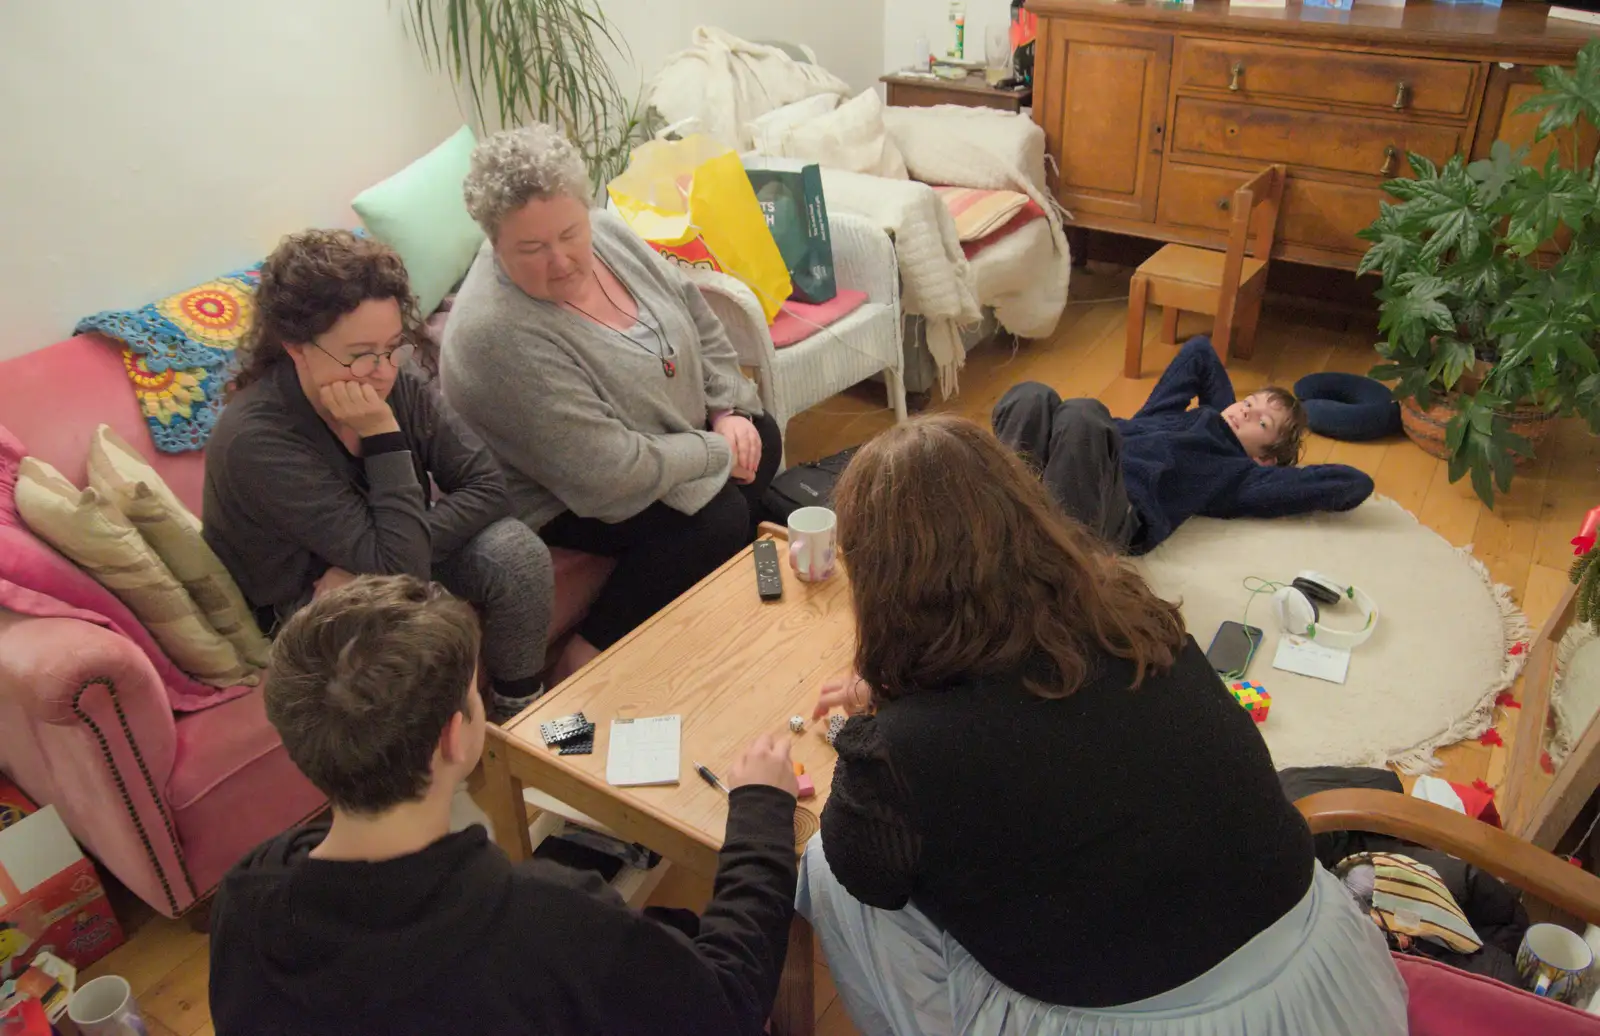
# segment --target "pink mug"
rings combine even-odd
[[[790,563],[798,578],[807,582],[818,582],[828,579],[834,573],[836,557],[836,516],[831,510],[821,507],[804,507],[792,512],[787,522]]]

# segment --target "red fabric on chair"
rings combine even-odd
[[[779,313],[770,327],[770,333],[774,347],[781,348],[793,345],[818,333],[820,328],[826,328],[858,309],[869,300],[865,291],[841,289],[832,300],[817,305],[790,300],[783,303]]]
[[[1399,953],[1393,955],[1408,989],[1408,1018],[1411,1036],[1509,1036],[1514,1033],[1544,1036],[1600,1036],[1600,1018],[1556,1001],[1540,997],[1489,978],[1462,971],[1429,959]]]

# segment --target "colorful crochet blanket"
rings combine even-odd
[[[97,332],[122,342],[125,367],[157,448],[172,453],[203,449],[223,405],[225,390],[235,370],[235,351],[250,330],[261,264],[256,264],[133,310],[101,312],[78,321],[74,334]]]

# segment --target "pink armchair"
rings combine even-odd
[[[34,800],[56,806],[78,841],[134,892],[162,914],[176,916],[210,893],[227,869],[250,848],[322,808],[322,798],[292,764],[265,715],[259,690],[197,712],[173,714],[161,675],[141,647],[122,633],[72,615],[69,607],[46,607],[61,614],[43,618],[0,608],[0,767]],[[199,514],[204,467],[202,453],[164,454],[155,450],[114,344],[95,336],[82,336],[0,363],[0,423],[33,454],[83,486],[89,438],[98,423],[106,423],[149,458],[175,493]],[[611,567],[604,559],[557,551],[557,630],[569,629],[585,611]],[[12,544],[37,545],[25,531],[14,530]]]

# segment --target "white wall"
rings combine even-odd
[[[77,318],[101,309],[134,306],[262,257],[283,234],[310,225],[355,225],[348,199],[437,144],[464,121],[446,81],[427,72],[404,30],[403,4],[375,0],[0,0],[0,272],[0,359],[64,339]]]
[[[636,78],[618,77],[629,90],[653,76],[667,57],[688,46],[693,29],[701,25],[717,27],[749,40],[792,42],[812,46],[820,64],[861,91],[874,84],[883,71],[884,33],[884,0],[598,0],[608,19],[618,26],[631,47]]]
[[[949,0],[884,0],[884,30],[882,64],[884,70],[904,69],[912,63],[917,37],[925,37],[936,57],[943,57],[949,44],[950,33],[948,28]],[[985,59],[985,32],[989,25],[1009,25],[1009,0],[966,0],[965,60],[981,62]]]

